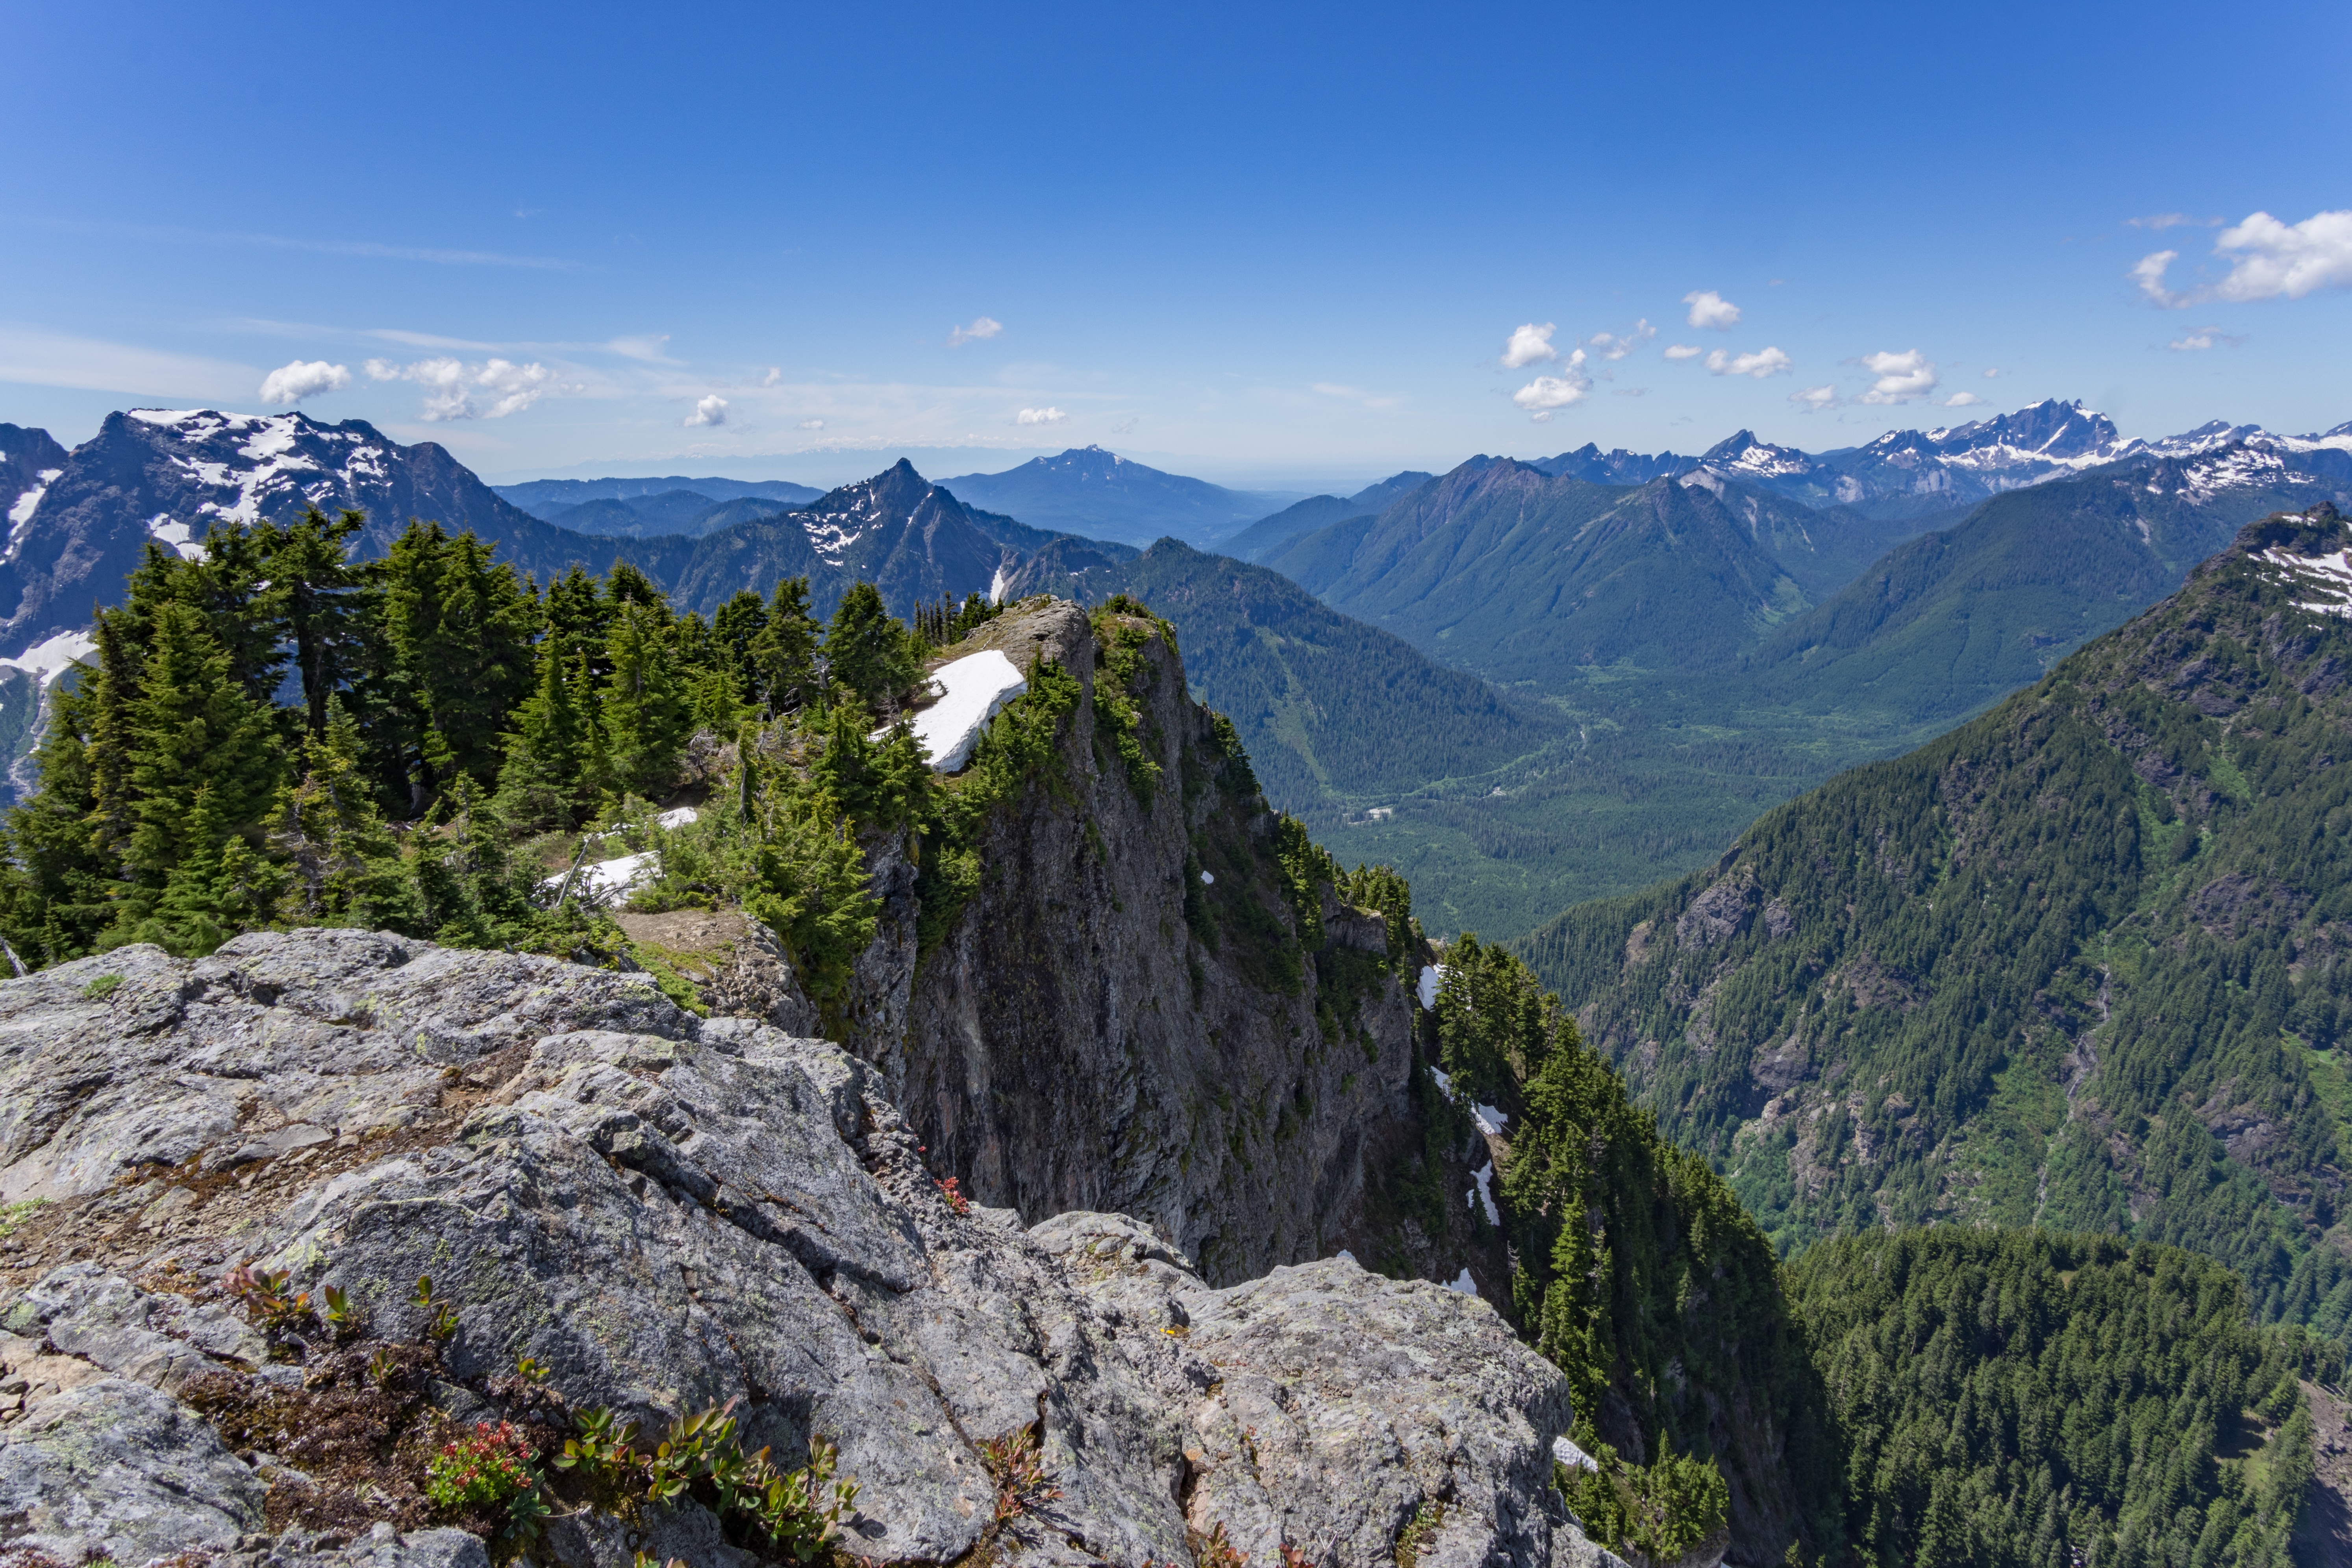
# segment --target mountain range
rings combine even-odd
[[[1039,458],[1001,473],[960,475],[939,482],[968,503],[1016,516],[1034,526],[1141,546],[1167,534],[1201,545],[1223,538],[1297,498],[1293,495],[1237,491],[1195,479],[1167,473],[1093,446]]]

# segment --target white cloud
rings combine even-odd
[[[1630,355],[1643,342],[1657,336],[1656,329],[1644,319],[1639,319],[1633,327],[1622,334],[1600,333],[1588,340],[1589,345],[1605,360],[1619,361]]]
[[[364,367],[372,379],[382,382],[408,381],[426,388],[421,416],[427,422],[503,417],[523,411],[548,395],[572,394],[582,390],[578,385],[559,381],[555,373],[538,362],[518,364],[498,357],[472,364],[449,357],[437,357],[402,364],[381,359],[367,360]]]
[[[1681,361],[1699,356],[1704,351],[1696,345],[1672,344],[1663,351],[1664,357],[1670,361]]]
[[[770,366],[757,384],[764,388],[772,388],[780,384],[782,379],[780,367]]]
[[[1793,363],[1789,355],[1775,345],[1755,353],[1732,355],[1722,350],[1712,351],[1706,357],[1706,368],[1715,375],[1745,375],[1760,380],[1790,370]]]
[[[1523,323],[1510,334],[1500,359],[1502,368],[1519,369],[1534,363],[1555,360],[1559,355],[1550,340],[1557,329],[1555,323]]]
[[[1956,393],[1943,401],[1942,406],[1958,408],[1977,405],[1984,401],[1975,394],[1963,391]]]
[[[822,431],[825,426],[825,421],[820,418],[810,418],[799,422],[797,428],[803,430],[815,431]]]
[[[614,353],[646,363],[667,364],[677,364],[683,363],[666,356],[663,351],[669,339],[669,334],[621,336],[609,340],[604,346]]]
[[[2206,326],[2196,329],[2168,343],[2168,349],[2178,352],[2200,352],[2220,346],[2237,347],[2248,340],[2242,335],[2224,333],[2218,326]]]
[[[2234,256],[2231,273],[2211,291],[2215,297],[2237,302],[2281,298],[2300,299],[2323,288],[2352,286],[2352,209],[2322,212],[2291,226],[2259,210],[2216,237],[2216,254]]]
[[[1893,405],[1905,403],[1927,396],[1938,384],[1936,365],[1916,349],[1902,353],[1880,352],[1863,356],[1859,363],[1876,378],[1871,388],[1856,400],[1864,405]]]
[[[1981,374],[1983,379],[1995,379],[2002,374],[1998,368],[1987,368]]]
[[[2135,264],[2129,275],[2149,300],[2165,308],[2180,308],[2211,300],[2242,302],[2304,298],[2323,289],[2352,287],[2352,209],[2323,211],[2291,226],[2261,210],[2217,236],[2213,255],[2230,261],[2230,271],[2216,284],[2176,292],[2166,285],[2166,273],[2179,253],[2170,249],[2149,254]]]
[[[1069,416],[1066,412],[1055,406],[1049,406],[1043,408],[1024,408],[1019,411],[1015,423],[1021,426],[1054,425],[1066,421]]]
[[[727,424],[729,402],[714,394],[699,398],[693,412],[681,422],[686,426],[719,426]]]
[[[955,348],[971,342],[994,339],[1003,331],[1003,323],[982,314],[968,325],[960,325],[953,327],[947,340],[947,347]]]
[[[1789,401],[1803,405],[1803,410],[1808,413],[1833,406],[1839,402],[1834,385],[1824,385],[1802,389],[1789,395]]]
[[[1683,301],[1691,307],[1686,317],[1687,324],[1695,328],[1727,331],[1738,324],[1741,318],[1741,308],[1723,299],[1716,290],[1694,291],[1685,296]]]
[[[2179,213],[2167,213],[2126,219],[2128,226],[2160,231],[2178,226],[2220,226],[2225,220],[2221,218],[2199,219]]]
[[[2134,265],[2129,274],[2144,295],[2160,306],[2170,306],[2188,303],[2188,300],[2172,295],[2164,281],[2167,269],[2179,254],[2177,250],[2168,249],[2146,256]]]
[[[306,362],[296,360],[269,373],[261,383],[257,395],[266,405],[290,405],[330,392],[343,390],[352,379],[348,367],[322,361]]]
[[[0,381],[230,405],[248,395],[258,368],[58,333],[0,328]]]
[[[1539,421],[1548,418],[1552,412],[1581,401],[1589,395],[1592,381],[1580,368],[1586,357],[1581,348],[1570,354],[1560,376],[1539,376],[1513,395],[1513,402]]]

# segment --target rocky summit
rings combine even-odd
[[[1566,1381],[1477,1298],[1326,1258],[1218,1290],[1151,1227],[1111,1214],[1066,1212],[1031,1226],[940,1182],[872,1068],[835,1046],[747,1017],[697,1017],[631,974],[350,930],[250,933],[193,963],[136,945],[0,984],[0,1535],[17,1560],[471,1566],[516,1553],[576,1566],[754,1562],[722,1503],[744,1458],[833,1501],[828,1550],[864,1561],[1146,1563],[1219,1552],[1338,1564],[1614,1563],[1571,1524],[1552,1483],[1552,1446],[1572,1421]],[[530,1531],[450,1529],[446,1457],[458,1441],[503,1442],[543,1465],[553,1505]],[[704,1467],[670,1501],[616,1484],[618,1463],[560,1465],[564,1438],[631,1426]]]

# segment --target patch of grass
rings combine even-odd
[[[114,973],[97,975],[82,988],[81,994],[86,998],[93,1000],[102,1000],[109,996],[123,984],[124,976]]]

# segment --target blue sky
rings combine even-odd
[[[844,479],[903,448],[941,474],[1090,441],[1232,483],[1327,485],[1493,451],[1531,457],[1583,444],[1696,450],[1741,426],[1815,450],[2055,396],[2083,398],[2141,436],[2224,417],[2299,433],[2352,419],[2352,137],[2324,78],[2352,47],[2352,7],[2039,5],[1965,7],[771,6],[29,7],[12,16],[10,86],[0,116],[0,418],[86,439],[109,409],[142,404],[284,406],[443,443],[486,476],[675,470]]]

